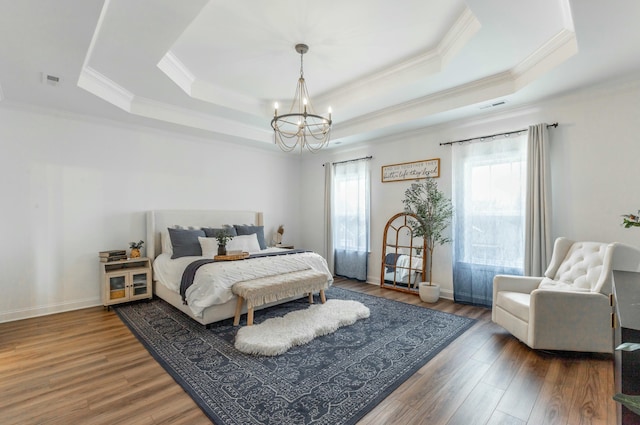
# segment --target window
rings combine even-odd
[[[367,271],[367,262],[369,250],[369,214],[370,183],[369,160],[364,159],[335,164],[333,168],[332,189],[332,212],[332,235],[334,252],[335,274],[366,281]]]
[[[524,271],[526,179],[526,134],[518,136],[489,141],[453,146],[453,164],[454,169],[453,188],[454,217],[453,240],[454,293],[456,301],[489,306],[492,301],[492,283],[494,274],[505,273],[522,275]]]

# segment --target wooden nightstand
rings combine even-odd
[[[151,261],[148,257],[136,258],[100,263],[102,292],[102,301],[104,306],[109,307],[110,305],[142,299],[152,299]]]

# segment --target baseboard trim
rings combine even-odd
[[[454,299],[454,294],[452,290],[448,289],[443,289],[441,286],[440,294],[440,298],[441,298],[453,301]],[[377,283],[373,281],[375,279],[369,279],[366,283],[377,286],[380,286],[379,282],[379,278]]]
[[[103,305],[100,298],[88,298],[90,299],[78,300],[70,302],[60,303],[14,310],[0,313],[0,323],[8,322],[43,316],[70,311]]]

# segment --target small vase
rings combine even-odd
[[[227,254],[226,245],[218,245],[218,255],[225,255]]]
[[[141,255],[140,250],[137,248],[132,248],[130,254],[130,258],[139,258]]]

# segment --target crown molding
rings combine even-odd
[[[481,23],[467,6],[458,18],[451,28],[445,35],[439,44],[436,49],[441,58],[442,66],[446,66],[451,60],[471,39],[481,28]]]
[[[520,89],[539,77],[551,69],[557,66],[578,52],[578,47],[575,32],[565,28],[556,34],[517,65],[511,71],[515,84],[516,89]]]
[[[189,96],[193,98],[245,113],[257,116],[263,116],[266,112],[264,107],[264,103],[248,96],[245,96],[210,83],[202,79],[198,79],[182,61],[170,50],[163,57],[157,65],[160,70]]]
[[[352,136],[405,122],[414,121],[433,114],[448,111],[505,96],[514,92],[514,81],[511,73],[507,71],[466,84],[425,96],[364,115],[358,117],[343,123],[332,130],[334,136],[333,139]]]
[[[353,136],[361,133],[378,130],[403,122],[409,122],[430,115],[468,106],[513,94],[551,69],[557,66],[578,52],[575,33],[568,29],[563,29],[551,38],[530,55],[510,70],[449,89],[438,92],[416,99],[357,117],[334,127],[333,133],[334,139]]]
[[[251,140],[263,143],[272,143],[271,132],[265,128],[245,124],[241,122],[203,113],[190,109],[180,107],[170,104],[139,96],[136,96],[132,103],[130,113],[141,116],[210,132],[220,135],[224,135],[239,139]]]
[[[393,65],[321,94],[315,97],[316,104],[327,104],[331,103],[337,106],[346,105],[357,102],[357,99],[365,98],[370,96],[371,86],[383,91],[391,90],[442,71],[446,65],[466,44],[481,27],[480,23],[467,6],[452,26],[434,48]]]
[[[195,76],[190,71],[184,64],[183,62],[178,59],[172,51],[168,51],[158,63],[157,67],[170,79],[188,95],[191,96],[191,92],[192,86],[195,80]]]
[[[135,96],[129,91],[94,69],[88,66],[84,66],[80,74],[77,84],[79,87],[128,112],[131,112],[131,104]]]

